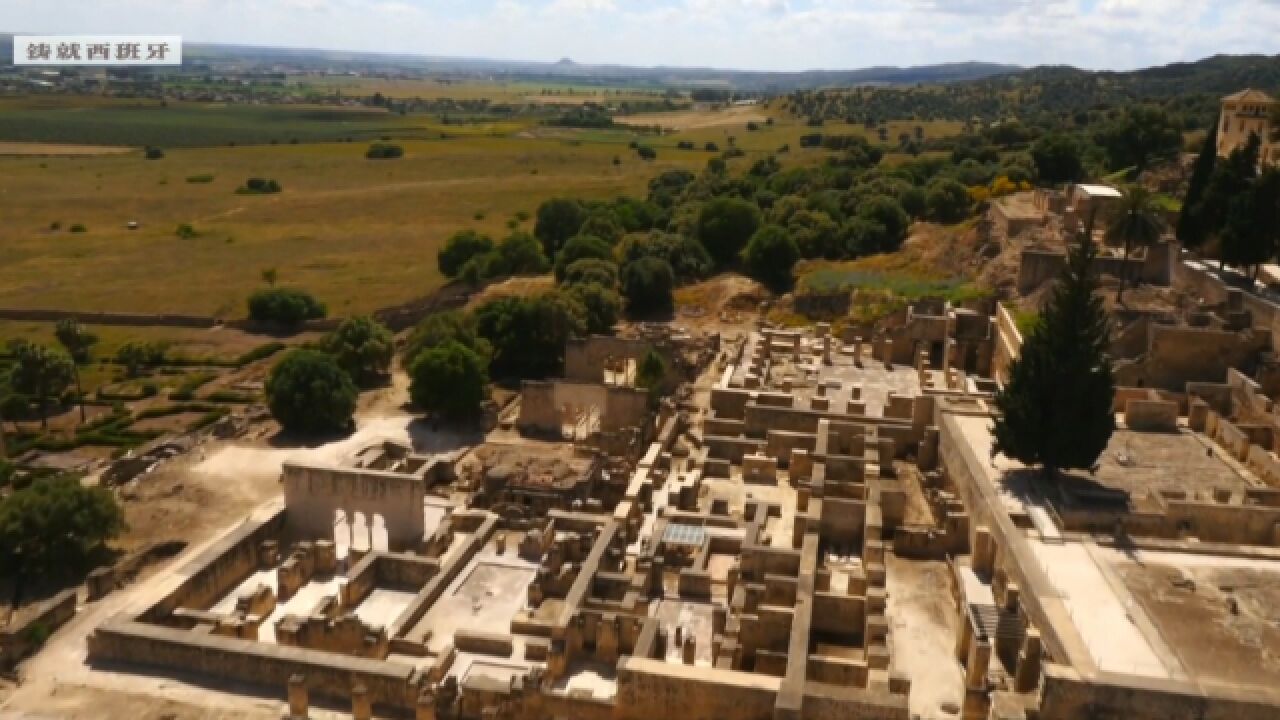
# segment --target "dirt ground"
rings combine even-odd
[[[1125,584],[1136,597],[1193,676],[1212,678],[1222,682],[1276,686],[1280,679],[1280,592],[1275,573],[1244,568],[1180,568],[1151,564],[1128,564],[1120,567]]]
[[[663,127],[679,131],[684,130],[719,127],[727,125],[744,125],[749,122],[764,123],[769,116],[758,106],[735,106],[719,110],[693,110],[659,113],[648,113],[632,116],[622,116],[615,118],[615,122],[625,125],[630,124],[648,126],[659,125]]]
[[[963,669],[953,655],[958,619],[948,589],[950,580],[945,562],[907,560],[887,553],[888,619],[892,626],[892,664],[912,678],[909,708],[911,715],[925,720],[948,720],[959,716],[946,712],[950,704],[959,705],[963,699]]]

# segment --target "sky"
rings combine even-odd
[[[581,63],[686,66],[785,71],[982,61],[1023,65],[1066,64],[1084,68],[1122,70],[1196,59],[1219,53],[1280,53],[1280,0],[96,0],[0,0],[0,32],[181,35],[187,41],[554,62],[565,56]]]

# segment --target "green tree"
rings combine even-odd
[[[288,352],[271,370],[265,384],[267,404],[274,417],[286,431],[310,435],[316,435],[348,431],[352,426],[352,419],[356,406],[357,390],[350,377],[331,356],[317,350],[297,349]]]
[[[546,272],[549,268],[550,264],[539,243],[535,237],[526,232],[514,232],[499,242],[496,252],[505,273],[516,275],[534,275]]]
[[[664,390],[664,385],[667,372],[667,365],[661,354],[652,348],[649,348],[638,365],[635,382],[638,387],[649,390],[651,404],[655,404]]]
[[[255,291],[250,297],[248,303],[250,320],[256,324],[280,330],[289,331],[297,330],[306,320],[323,318],[327,313],[325,306],[305,291],[287,288],[271,287]]]
[[[622,272],[622,291],[627,303],[627,312],[633,316],[645,316],[670,313],[674,306],[674,274],[669,263],[657,257],[647,256],[623,266]]]
[[[166,358],[166,348],[163,344],[130,341],[118,348],[114,359],[116,363],[125,367],[126,375],[131,378],[139,376],[144,367],[162,364]]]
[[[555,265],[555,275],[557,282],[563,281],[568,266],[579,260],[590,258],[605,260],[612,259],[612,249],[609,243],[597,237],[591,235],[579,234],[565,242],[556,258]]]
[[[939,178],[931,182],[926,189],[926,204],[930,218],[940,223],[953,223],[962,220],[968,215],[972,204],[965,186],[954,179]]]
[[[743,253],[743,264],[750,275],[776,291],[784,291],[791,286],[792,279],[792,268],[800,258],[800,252],[795,241],[785,229],[776,225],[765,225],[753,235]]]
[[[587,216],[586,211],[578,201],[564,198],[553,198],[542,203],[537,210],[534,233],[537,238],[542,244],[545,256],[554,258],[563,244],[570,238],[578,234]]]
[[[1177,239],[1183,246],[1192,249],[1197,248],[1204,244],[1208,231],[1205,224],[1203,201],[1210,181],[1213,175],[1217,159],[1217,122],[1215,121],[1209,129],[1192,169],[1187,192],[1184,198],[1176,229]]]
[[[711,258],[705,247],[697,240],[686,235],[655,230],[645,234],[634,234],[626,236],[614,250],[620,264],[625,265],[648,255],[667,261],[679,282],[691,282],[708,277],[714,268]]]
[[[451,340],[424,351],[412,362],[410,369],[410,396],[413,403],[426,412],[452,419],[474,418],[479,414],[485,399],[488,380],[486,360],[470,348],[456,341]]]
[[[1129,271],[1127,262],[1134,246],[1151,246],[1160,240],[1164,226],[1161,211],[1152,193],[1142,185],[1126,185],[1122,190],[1122,198],[1112,206],[1106,234],[1108,242],[1123,245],[1125,264],[1122,268],[1117,302],[1122,302],[1128,278]]]
[[[83,567],[88,559],[108,541],[126,528],[123,513],[110,492],[100,487],[84,487],[75,476],[59,476],[37,480],[0,501],[0,574],[16,579],[15,595],[20,597],[23,584],[29,578]]]
[[[14,391],[35,400],[39,407],[42,427],[47,429],[47,413],[50,402],[64,393],[71,384],[74,376],[74,365],[70,357],[59,351],[22,340],[14,340],[9,343],[9,351],[12,358],[12,366],[9,373],[9,384]]]
[[[1153,106],[1140,105],[1129,108],[1120,118],[1095,133],[1095,142],[1106,151],[1111,169],[1116,170],[1133,167],[1138,175],[1146,170],[1151,160],[1176,154],[1182,146],[1182,134],[1180,125],[1164,110]]]
[[[585,311],[575,298],[558,291],[548,291],[532,297],[505,296],[488,301],[474,310],[477,333],[487,340],[493,348],[491,371],[495,377],[522,378],[544,378],[561,372],[566,342],[572,337],[582,335],[586,328]]]
[[[1236,148],[1226,158],[1216,162],[1202,201],[1199,206],[1202,225],[1210,235],[1226,240],[1223,236],[1229,221],[1233,205],[1248,194],[1256,177],[1261,141],[1257,134],[1251,134],[1245,145]],[[1222,266],[1226,264],[1229,251],[1219,257]],[[1236,210],[1237,219],[1244,220],[1244,212]]]
[[[478,334],[475,318],[471,314],[458,310],[449,310],[428,315],[416,326],[405,343],[402,358],[406,367],[410,365],[415,358],[425,350],[455,341],[479,354],[487,364],[493,352],[493,348],[486,339]]]
[[[572,263],[565,269],[563,284],[572,286],[576,285],[594,283],[609,289],[615,289],[618,285],[619,267],[611,261],[594,258],[583,258]]]
[[[1043,182],[1053,184],[1076,182],[1084,175],[1083,150],[1075,137],[1062,133],[1051,133],[1041,137],[1032,146],[1030,151],[1039,179]]]
[[[452,278],[456,277],[466,263],[474,257],[490,252],[494,246],[492,239],[486,235],[469,229],[456,232],[448,239],[437,255],[437,262],[440,272],[446,277]]]
[[[577,235],[584,235],[597,237],[611,246],[617,243],[623,236],[626,231],[611,210],[597,210],[588,217],[579,229]]]
[[[91,333],[82,325],[73,319],[67,318],[58,322],[55,329],[55,337],[74,361],[78,363],[87,363],[90,359],[90,350],[99,340],[97,336]]]
[[[55,337],[73,361],[73,377],[77,393],[77,403],[82,424],[87,420],[84,405],[84,396],[79,369],[80,364],[87,363],[90,359],[90,348],[98,342],[98,337],[88,331],[74,319],[66,318],[57,323],[55,331]]]
[[[596,282],[573,284],[567,291],[584,307],[586,332],[593,334],[604,334],[612,332],[620,314],[622,305],[621,297],[616,290]]]
[[[1096,255],[1091,225],[1070,250],[1069,260],[1038,323],[1025,340],[1019,357],[1011,364],[1009,382],[996,395],[995,402],[1000,413],[995,422],[992,454],[1000,453],[1027,464],[1040,464],[1051,480],[1060,469],[1092,469],[1114,431],[1113,403],[1115,390],[1108,350],[1108,317],[1096,293],[1096,281],[1091,268]]]
[[[718,197],[709,201],[702,207],[697,220],[697,238],[720,267],[725,267],[733,263],[745,245],[761,224],[761,215],[757,206],[744,200],[731,197]]]
[[[894,252],[899,249],[906,238],[910,227],[910,219],[899,203],[892,198],[884,195],[873,195],[862,202],[858,207],[857,216],[870,220],[884,227],[887,233],[883,242],[875,247],[864,247],[865,252]]]
[[[1277,235],[1280,231],[1280,171],[1270,167],[1251,183],[1247,191],[1231,200],[1223,233],[1221,251],[1224,262],[1244,268],[1253,267],[1252,277],[1256,280],[1260,265],[1269,261],[1275,256],[1277,245]]]
[[[392,334],[385,326],[368,316],[357,316],[346,319],[332,332],[320,340],[319,349],[331,355],[357,386],[369,387],[384,379],[389,371],[394,349],[394,339]]]
[[[856,216],[841,226],[839,236],[845,257],[854,258],[880,252],[879,248],[891,246],[891,239],[888,231],[884,226],[870,218],[862,216]]]

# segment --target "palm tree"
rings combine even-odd
[[[1120,289],[1117,295],[1117,302],[1122,302],[1129,272],[1128,261],[1134,245],[1148,246],[1157,242],[1163,233],[1164,225],[1160,209],[1156,203],[1154,195],[1145,187],[1135,184],[1122,188],[1122,198],[1113,206],[1106,234],[1107,241],[1112,244],[1124,244],[1124,263],[1121,270]]]

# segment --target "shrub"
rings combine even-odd
[[[652,147],[643,145],[636,148],[637,154],[642,160],[654,160],[657,156],[657,152]]]
[[[369,159],[393,159],[402,157],[404,153],[403,149],[400,145],[387,143],[372,143],[366,152],[365,157]]]
[[[330,355],[315,350],[295,349],[286,354],[271,370],[265,385],[268,406],[275,418],[285,430],[307,434],[321,434],[349,430],[356,403],[357,391],[350,378]]]
[[[149,160],[154,160],[161,159],[166,156],[164,152],[161,148],[153,146],[147,146],[145,150],[145,157]]]
[[[74,223],[69,227],[69,231],[73,233],[83,233],[87,232],[87,228],[84,224],[80,223]]]
[[[308,293],[295,289],[273,287],[259,290],[252,294],[248,302],[250,319],[255,323],[286,330],[298,329],[306,320],[324,318],[327,312],[325,306]]]
[[[212,174],[204,173],[206,174],[199,174],[186,177],[186,182],[194,184],[204,184],[211,183],[216,177]]]
[[[239,194],[267,194],[278,193],[282,191],[281,185],[275,179],[267,179],[256,177],[252,177],[246,180],[245,184],[236,191]]]
[[[176,236],[182,239],[191,239],[197,237],[198,233],[190,223],[182,223],[177,226],[175,233]]]
[[[273,355],[286,347],[282,342],[271,342],[256,347],[240,355],[235,362],[235,366],[242,367],[256,361],[267,358]]]

